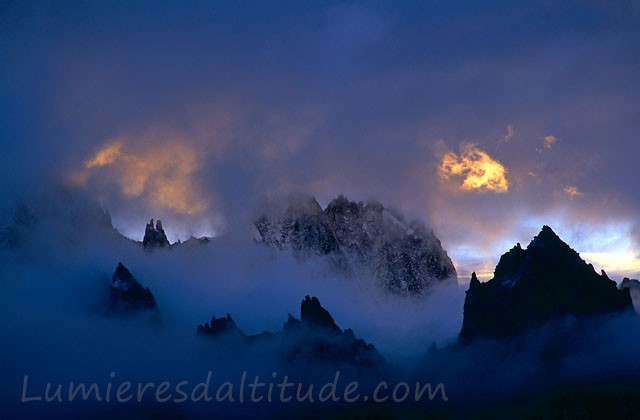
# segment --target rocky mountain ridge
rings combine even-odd
[[[211,338],[221,345],[266,347],[275,343],[280,346],[279,353],[283,358],[283,362],[296,364],[317,363],[327,363],[335,365],[344,364],[359,368],[377,368],[387,364],[372,344],[368,344],[364,340],[357,338],[351,329],[342,330],[335,322],[329,312],[322,307],[318,299],[307,295],[301,303],[301,318],[297,319],[290,314],[281,331],[275,333],[267,332],[252,335],[248,335],[238,328],[230,314],[220,318],[212,317],[211,321],[198,325],[196,331],[197,335]]]
[[[456,270],[437,236],[420,222],[405,223],[400,217],[377,202],[368,203],[351,201],[341,195],[335,199],[323,210],[315,198],[307,196],[293,198],[281,213],[259,216],[255,222],[259,241],[278,251],[288,251],[303,261],[315,255],[329,258],[340,271],[349,274],[360,274],[372,277],[381,288],[397,295],[417,295],[428,293],[436,284],[456,281]]]
[[[632,308],[632,303],[628,290],[620,290],[604,271],[596,273],[592,265],[581,259],[578,253],[561,240],[550,227],[544,226],[541,231],[524,250],[519,243],[501,257],[492,279],[482,284],[473,273],[465,298],[463,323],[460,338],[467,341],[478,337],[501,338],[514,336],[566,316],[587,317],[628,310]]]
[[[126,267],[121,263],[119,263],[112,277],[110,288],[110,302],[109,313],[127,315],[133,315],[142,312],[151,311],[158,314],[158,307],[154,295],[148,287],[142,286]]]

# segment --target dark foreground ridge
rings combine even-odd
[[[603,270],[600,275],[572,249],[556,235],[550,227],[544,226],[541,231],[524,250],[519,244],[501,257],[492,280],[482,284],[473,273],[465,301],[463,324],[460,337],[464,342],[478,337],[495,338],[515,336],[553,320],[569,316],[580,318],[633,309],[628,289],[619,290],[614,281],[610,280]]]
[[[266,332],[253,335],[247,335],[239,329],[229,314],[221,318],[212,317],[211,321],[197,326],[197,334],[213,338],[221,344],[240,346],[263,346],[259,348],[269,348],[273,345],[277,345],[278,351],[286,363],[305,365],[307,363],[324,362],[336,365],[345,364],[360,368],[377,368],[387,364],[373,345],[357,338],[351,329],[342,330],[335,322],[329,312],[321,306],[319,300],[315,297],[306,296],[301,305],[301,320],[297,319],[291,315],[284,324],[282,331],[275,333]]]

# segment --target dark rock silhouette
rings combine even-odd
[[[289,250],[301,260],[316,255],[329,257],[337,268],[347,273],[358,273],[373,277],[380,286],[393,293],[403,295],[414,295],[428,292],[432,286],[440,282],[455,281],[456,271],[450,259],[442,247],[441,243],[432,231],[419,222],[405,223],[400,216],[376,202],[367,203],[350,201],[342,195],[336,198],[323,210],[313,196],[297,196],[290,200],[284,212],[278,214],[259,217],[255,223],[261,241],[277,250]]]
[[[156,301],[150,289],[142,286],[122,263],[119,263],[113,275],[110,290],[111,303],[110,308],[110,313],[131,314],[146,311],[157,311],[157,306]]]
[[[154,219],[151,219],[149,223],[146,224],[144,237],[142,243],[143,248],[148,251],[151,251],[158,248],[179,249],[188,249],[201,246],[212,242],[212,238],[204,236],[202,237],[191,237],[184,241],[178,240],[172,244],[169,241],[164,230],[161,220],[157,220],[154,225]]]
[[[600,274],[596,273],[591,265],[582,260],[577,252],[572,249],[557,236],[550,227],[545,225],[525,250],[518,244],[501,257],[492,280],[482,284],[473,273],[464,306],[464,318],[460,337],[464,342],[478,337],[495,338],[515,336],[553,320],[568,316],[585,317],[632,309],[632,304],[628,290],[618,290],[615,282],[611,281],[604,271]]]
[[[248,338],[237,326],[229,314],[225,315],[227,317],[217,318],[213,316],[210,322],[198,325],[197,330],[197,334],[203,334],[215,337],[233,337],[245,340]]]
[[[162,226],[162,222],[158,219],[154,227],[154,219],[151,219],[149,223],[146,225],[144,238],[142,243],[144,248],[149,250],[166,246],[170,246],[170,243],[168,239]]]
[[[315,297],[311,297],[307,295],[301,304],[301,319],[302,323],[311,327],[324,328],[340,332],[340,329],[336,324],[329,312],[321,306],[319,300]]]
[[[349,329],[343,331],[337,326],[329,312],[321,306],[319,300],[315,297],[306,296],[301,305],[301,321],[290,315],[284,325],[282,331],[275,333],[266,332],[254,335],[247,335],[238,328],[229,314],[224,318],[213,317],[210,323],[200,324],[197,328],[196,334],[213,338],[224,344],[231,345],[270,346],[275,342],[284,361],[288,363],[301,363],[327,362],[331,364],[346,364],[357,367],[368,368],[382,367],[386,362],[373,346],[356,337],[353,331]]]
[[[297,319],[290,314],[288,314],[288,319],[285,323],[283,327],[284,332],[285,331],[297,331],[301,329],[302,327],[300,320]]]

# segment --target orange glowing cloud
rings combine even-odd
[[[99,176],[107,182],[116,182],[120,187],[121,193],[128,198],[144,198],[153,208],[170,210],[180,214],[192,215],[200,213],[208,207],[193,176],[199,168],[199,160],[196,151],[183,140],[169,140],[153,145],[152,151],[146,148],[132,150],[126,149],[124,140],[118,140],[106,144],[90,159],[85,162],[85,170],[79,178],[87,180],[93,176]]]
[[[543,138],[543,147],[546,149],[551,149],[555,143],[559,141],[560,140],[556,137],[552,135],[548,135]]]
[[[563,192],[568,196],[571,198],[579,197],[583,195],[585,195],[575,186],[568,185],[564,187]]]
[[[509,183],[507,179],[507,170],[503,165],[473,144],[463,144],[459,155],[453,152],[449,152],[444,155],[439,170],[439,175],[441,179],[448,180],[454,177],[459,178],[463,178],[463,182],[458,188],[464,191],[469,191],[503,193],[508,192],[509,187]]]
[[[121,153],[122,145],[120,142],[114,142],[107,145],[97,152],[95,156],[91,159],[85,162],[85,167],[89,169],[96,167],[99,167],[109,165],[113,163],[121,157]]]

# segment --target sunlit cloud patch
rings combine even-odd
[[[462,179],[459,189],[463,191],[492,192],[495,193],[506,193],[509,189],[509,182],[507,178],[507,169],[499,162],[493,158],[486,152],[480,149],[474,144],[462,144],[460,154],[453,152],[449,152],[444,155],[439,170],[439,175],[442,180],[458,179]]]
[[[163,141],[161,145],[153,145],[153,147],[138,148],[128,147],[124,140],[109,141],[104,145],[91,157],[84,162],[84,169],[73,177],[77,183],[85,183],[95,178],[107,184],[117,184],[123,197],[131,199],[139,198],[155,209],[172,211],[179,214],[190,215],[198,214],[207,209],[208,204],[197,183],[195,175],[200,166],[200,161],[195,150],[183,141]]]
[[[584,193],[579,190],[576,186],[568,185],[566,185],[563,190],[564,194],[571,198],[574,198],[579,197],[584,195]]]
[[[548,135],[543,138],[543,145],[544,149],[550,150],[559,140],[558,138],[552,135]]]

